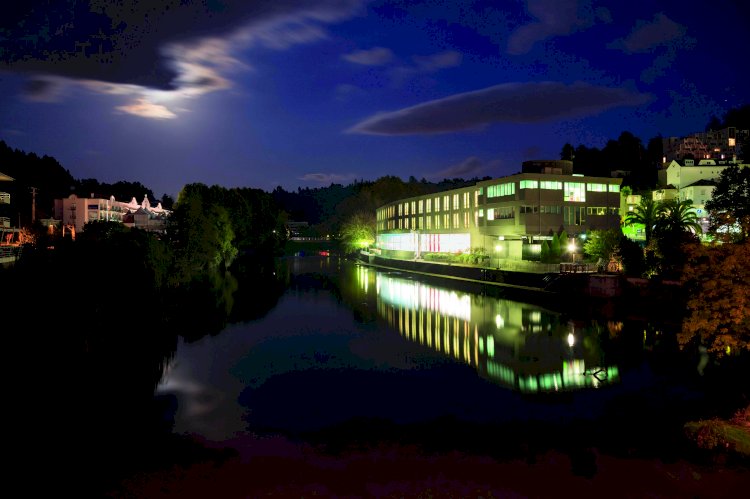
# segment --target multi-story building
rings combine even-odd
[[[83,231],[85,223],[96,221],[114,221],[122,223],[128,226],[154,231],[162,231],[165,227],[166,219],[171,212],[162,208],[161,203],[153,208],[147,197],[139,204],[134,197],[130,202],[116,201],[113,195],[109,199],[101,198],[81,198],[74,194],[72,194],[66,198],[55,200],[55,218],[62,221],[62,225],[73,225],[77,232]]]
[[[10,229],[11,225],[10,224],[9,208],[11,201],[11,194],[1,187],[0,188],[0,229]],[[0,186],[14,181],[13,178],[0,172]]]
[[[404,257],[417,257],[426,252],[466,252],[474,248],[481,248],[488,252],[494,251],[511,260],[536,259],[541,248],[541,242],[564,229],[572,237],[589,231],[618,227],[620,222],[620,187],[622,179],[603,177],[587,177],[572,174],[572,162],[561,160],[523,162],[522,173],[500,178],[478,182],[473,186],[400,200],[385,205],[377,209],[377,237],[376,246],[383,254]]]
[[[674,160],[693,159],[698,160],[702,159],[733,160],[743,157],[741,145],[750,135],[750,130],[739,130],[734,127],[729,127],[719,130],[712,130],[692,134],[686,137],[670,137],[662,139],[663,154],[666,162]]]
[[[700,180],[718,180],[722,171],[731,166],[746,167],[750,165],[743,162],[722,160],[706,159],[698,160],[686,159],[681,161],[673,160],[663,169],[659,171],[659,183],[662,187],[666,187],[670,186],[679,190],[683,187],[690,185]]]

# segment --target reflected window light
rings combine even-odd
[[[494,357],[494,338],[490,335],[487,339],[487,353],[489,357]]]
[[[495,316],[495,322],[498,329],[500,329],[504,327],[504,321],[503,317],[499,314]]]
[[[569,333],[567,339],[568,345],[571,347],[573,347],[575,343],[575,336],[571,333]]]

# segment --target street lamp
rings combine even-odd
[[[575,259],[576,253],[577,248],[575,242],[570,242],[567,246],[568,251],[571,255],[572,262],[575,263]]]

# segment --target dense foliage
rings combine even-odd
[[[689,315],[683,323],[682,331],[679,337],[680,344],[684,346],[696,342],[705,346],[710,351],[722,355],[743,350],[750,350],[750,242],[738,244],[729,244],[706,246],[697,244],[689,246],[689,257],[683,271],[682,281],[689,291],[689,298],[687,304]]]
[[[740,168],[733,166],[722,171],[711,198],[706,204],[706,208],[709,212],[710,218],[709,232],[718,240],[726,242],[736,241],[740,242],[748,240],[750,236],[750,167]]]

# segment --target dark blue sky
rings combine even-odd
[[[438,179],[445,177],[499,176],[515,173],[526,158],[557,158],[564,142],[598,146],[627,129],[646,141],[655,134],[680,135],[702,130],[711,115],[721,116],[726,109],[749,103],[747,49],[748,8],[740,1],[687,2],[671,1],[438,1],[412,2],[341,0],[289,0],[172,2],[58,2],[59,7],[5,7],[0,28],[0,138],[12,146],[57,157],[75,177],[140,181],[159,193],[177,194],[186,182],[263,188],[329,185],[390,174]]]

